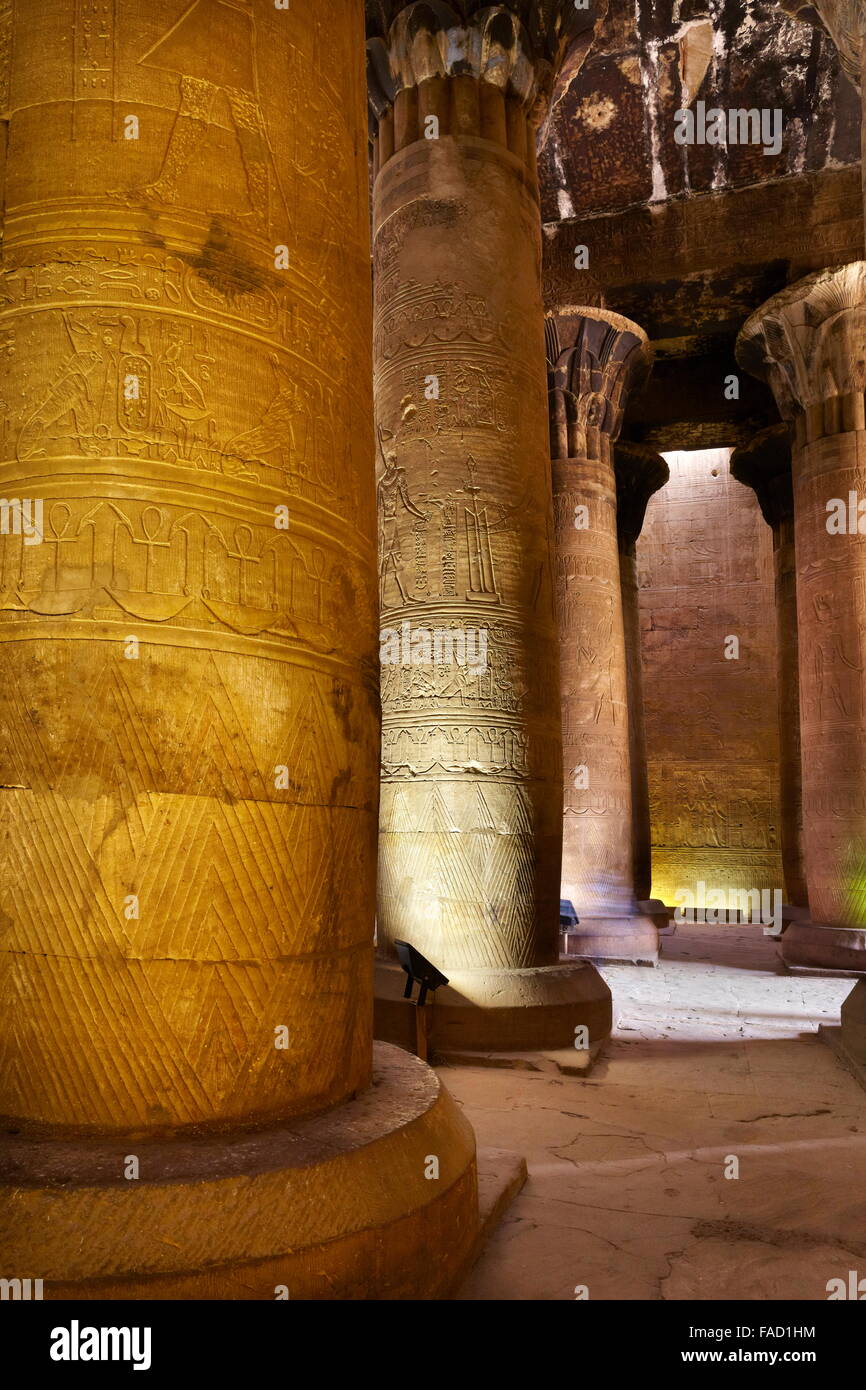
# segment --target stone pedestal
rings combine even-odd
[[[866,1069],[866,980],[860,980],[855,985],[852,991],[843,1002],[840,1013],[842,1033],[848,1051],[857,1061],[862,1068]]]
[[[811,921],[792,923],[782,940],[783,957],[791,966],[866,971],[866,422],[863,415],[866,378],[866,263],[859,262],[807,277],[770,300],[746,322],[737,344],[741,365],[770,382],[782,416],[794,426],[793,476],[801,722],[804,863]]]
[[[818,1030],[820,1038],[831,1047],[840,1063],[847,1068],[863,1088],[866,1089],[866,979],[861,978],[841,1005],[839,1025],[821,1025]]]
[[[442,1051],[468,1032],[447,1022],[471,1007],[477,1018],[467,1027],[478,1048],[497,1046],[504,1027],[511,1047],[567,1044],[588,1020],[590,999],[596,1033],[609,1027],[609,992],[591,966],[575,965],[566,979],[558,963],[561,765],[558,657],[551,576],[551,527],[535,129],[563,46],[558,20],[592,25],[570,5],[553,5],[533,41],[510,6],[487,7],[414,4],[399,10],[388,32],[370,41],[371,102],[375,120],[375,402],[380,444],[379,505],[383,733],[378,920],[377,1034],[392,1038],[390,984],[395,940],[407,940],[451,980],[461,1002],[456,1012],[437,1005],[431,1046]],[[511,980],[512,971],[532,975],[531,1001]]]
[[[586,308],[559,327],[560,352],[550,377],[550,425],[556,544],[556,585],[562,683],[562,731],[564,755],[563,863],[561,897],[574,905],[580,925],[567,936],[568,951],[586,958],[656,963],[658,950],[656,923],[637,909],[633,862],[633,815],[626,651],[617,524],[617,493],[613,454],[629,389],[645,380],[651,360],[646,336],[637,325],[607,310]]]
[[[444,1297],[454,1292],[475,1246],[478,1225],[474,1133],[433,1070],[397,1047],[376,1043],[372,1087],[323,1114],[245,1134],[242,1130],[164,1138],[55,1138],[49,1143],[17,1138],[4,1145],[4,1167],[25,1176],[2,1232],[4,1268],[40,1271],[47,1297],[59,1299],[226,1300],[273,1300],[282,1286],[293,1299],[381,1300]],[[131,1152],[141,1159],[140,1179],[123,1182]],[[430,1154],[439,1158],[438,1178],[426,1180]]]
[[[669,468],[662,455],[640,444],[619,440],[615,447],[614,456],[617,496],[617,528],[626,659],[632,808],[632,848],[635,897],[643,913],[666,921],[668,911],[656,900],[651,899],[652,871],[652,840],[644,706],[638,571],[636,545],[642,529],[649,499],[669,481]]]
[[[23,501],[1,538],[0,834],[0,1082],[3,1275],[44,1278],[46,1298],[275,1298],[425,1297],[450,1287],[471,1254],[478,1225],[473,1134],[428,1069],[384,1048],[372,1065],[372,948],[378,760],[374,495],[362,7],[358,0],[317,0],[315,7],[201,3],[180,16],[176,0],[89,7],[40,0],[2,11],[0,45],[10,62],[4,232],[2,496]],[[431,1152],[441,1161],[437,1182],[424,1171]]]
[[[735,449],[729,465],[732,476],[755,491],[763,516],[773,532],[777,635],[781,826],[781,848],[785,882],[785,905],[808,909],[808,900],[802,850],[802,803],[798,635],[793,490],[791,468],[791,443],[789,426],[783,423],[759,432],[750,443]]]

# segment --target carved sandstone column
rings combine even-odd
[[[804,863],[812,921],[792,924],[782,939],[782,954],[791,965],[866,970],[866,518],[859,529],[858,499],[866,498],[866,425],[863,418],[866,371],[866,263],[858,262],[809,276],[769,300],[745,324],[737,344],[741,366],[770,382],[782,417],[794,423],[793,484],[799,642]]]
[[[738,447],[731,456],[730,469],[732,476],[755,491],[763,516],[773,533],[778,663],[778,701],[780,752],[781,845],[787,904],[804,909],[809,907],[803,860],[799,675],[794,510],[790,432],[784,423],[760,431],[749,444]]]
[[[0,494],[20,504],[0,550],[0,1054],[0,1237],[4,1276],[44,1278],[46,1298],[250,1299],[422,1297],[448,1290],[463,1267],[477,1225],[473,1134],[430,1070],[392,1047],[372,1052],[372,953],[378,760],[374,495],[362,8],[358,0],[293,5],[123,0],[104,6],[33,0],[0,13],[0,49],[9,63],[1,113],[8,128],[0,329],[3,410]],[[429,1154],[439,1156],[440,1181],[424,1177]]]
[[[538,189],[535,167],[535,127],[560,49],[559,13],[587,25],[571,5],[551,5],[534,43],[511,7],[419,3],[399,8],[388,31],[369,43],[371,101],[375,116],[375,400],[381,450],[379,490],[383,737],[378,926],[377,1028],[380,1036],[401,1036],[402,973],[392,961],[394,941],[407,940],[452,981],[436,994],[433,1045],[483,1048],[569,1045],[581,1024],[598,1038],[609,1028],[609,991],[595,970],[558,964],[561,764],[557,646],[553,607]]]
[[[567,952],[590,958],[655,963],[659,954],[655,922],[638,911],[634,886],[632,795],[626,652],[617,525],[617,493],[613,454],[629,390],[645,381],[651,361],[646,333],[629,320],[604,309],[587,309],[560,322],[558,341],[570,343],[559,355],[550,379],[550,428],[556,539],[556,584],[562,678],[562,727],[564,751],[564,793],[562,898],[572,903],[580,922],[567,936]]]
[[[632,807],[632,843],[635,898],[659,925],[667,921],[668,914],[663,904],[650,899],[652,877],[651,824],[644,707],[638,572],[636,548],[651,496],[668,482],[670,474],[668,465],[660,454],[643,445],[621,440],[616,443],[614,456],[617,496],[617,528],[626,655]]]

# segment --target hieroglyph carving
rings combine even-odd
[[[30,5],[0,6],[0,82],[12,54],[0,315],[0,497],[38,500],[44,510],[41,543],[29,546],[21,528],[0,529],[0,726],[2,979],[5,983],[1,1112],[43,1124],[114,1129],[238,1122],[327,1108],[367,1085],[371,1063],[369,958],[374,900],[373,824],[378,778],[375,510],[370,388],[370,284],[360,7],[333,0],[284,10],[251,0],[39,0],[37,24]],[[290,1069],[272,1046],[274,1024],[290,1030]],[[58,999],[63,998],[63,1047],[57,1046]]]
[[[375,277],[374,348],[376,408],[381,442],[378,478],[381,625],[487,630],[487,658],[484,672],[449,664],[383,668],[383,770],[380,847],[379,943],[408,939],[444,969],[552,964],[557,958],[560,746],[540,272],[540,227],[536,188],[527,168],[528,116],[515,94],[511,133],[523,122],[523,160],[501,141],[419,140],[380,165],[374,193]],[[527,37],[503,6],[477,19],[491,39],[483,53],[522,53]],[[405,81],[436,17],[426,5],[393,41],[394,65],[406,44]],[[518,71],[502,56],[500,102],[513,75],[534,102],[535,78],[524,54]],[[464,41],[455,32],[449,55]]]

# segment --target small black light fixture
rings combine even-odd
[[[395,941],[394,945],[401,965],[407,976],[403,999],[411,999],[414,985],[418,983],[420,987],[416,1005],[421,1008],[425,1005],[428,990],[433,992],[441,986],[448,984],[448,979],[411,944],[403,941]]]

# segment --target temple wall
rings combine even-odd
[[[772,533],[763,521],[755,496],[728,475],[729,449],[667,453],[671,482],[650,500],[644,530],[637,544],[653,850],[653,895],[671,904],[679,887],[695,892],[700,880],[710,889],[781,889],[775,622]],[[726,638],[739,638],[739,659],[725,659]]]

